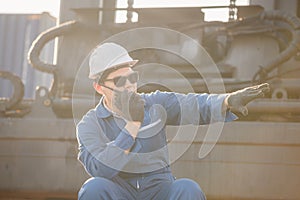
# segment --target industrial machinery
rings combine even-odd
[[[94,106],[100,98],[93,90],[92,83],[87,77],[88,67],[87,63],[89,52],[98,44],[105,41],[117,42],[129,48],[131,56],[140,60],[137,70],[141,73],[139,92],[150,92],[158,89],[185,93],[192,92],[229,92],[258,83],[268,82],[271,87],[270,94],[248,105],[249,113],[248,117],[240,116],[237,121],[224,125],[213,149],[204,157],[200,159],[198,154],[209,126],[185,127],[197,133],[193,140],[171,165],[174,173],[177,177],[190,177],[199,183],[209,199],[299,199],[300,175],[300,59],[299,55],[300,43],[300,20],[296,15],[280,10],[267,10],[260,5],[237,6],[231,0],[229,22],[206,22],[202,10],[210,8],[202,7],[148,8],[133,8],[133,1],[128,1],[128,8],[120,9],[112,7],[113,3],[106,1],[100,9],[98,6],[74,8],[75,18],[62,23],[44,32],[34,41],[28,54],[29,61],[35,69],[53,75],[53,80],[50,88],[37,87],[35,99],[23,99],[24,85],[19,77],[5,71],[0,71],[0,77],[9,80],[15,89],[12,97],[0,100],[0,153],[0,198],[20,196],[35,199],[75,199],[78,190],[88,176],[77,160],[77,145],[75,131],[75,125],[85,112]],[[47,63],[40,59],[41,52],[47,43],[58,38],[56,45],[57,60],[55,64]],[[168,138],[179,147],[187,141],[172,140],[178,132],[176,127],[168,127]],[[120,11],[126,12],[127,23],[115,23],[115,14]],[[61,1],[68,7],[67,1]],[[134,21],[134,15],[139,18]]]

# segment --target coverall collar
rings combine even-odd
[[[96,107],[96,113],[97,117],[102,118],[107,118],[113,115],[112,112],[109,111],[104,105],[104,97],[101,97],[101,98],[98,105]]]

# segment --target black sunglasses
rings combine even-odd
[[[129,80],[130,83],[133,84],[137,82],[139,78],[138,72],[134,72],[132,73],[127,76],[118,76],[111,79],[106,79],[102,80],[102,82],[109,81],[113,81],[114,85],[118,87],[122,87],[126,84],[126,80]]]

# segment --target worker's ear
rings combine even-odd
[[[102,86],[95,82],[93,82],[93,86],[96,91],[100,94],[103,95],[103,93]]]

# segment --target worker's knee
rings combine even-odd
[[[103,195],[108,194],[109,194],[111,189],[112,189],[112,185],[113,183],[111,181],[104,178],[97,177],[93,177],[93,178],[88,179],[83,185],[80,190],[78,194],[78,198],[79,200],[92,199],[98,199],[102,198]]]
[[[206,199],[204,194],[199,185],[194,181],[193,180],[184,178],[185,179],[179,179],[177,180],[172,184],[171,191],[170,195],[173,197],[169,199],[182,199],[182,198],[191,200],[192,199],[199,199],[204,200]]]

